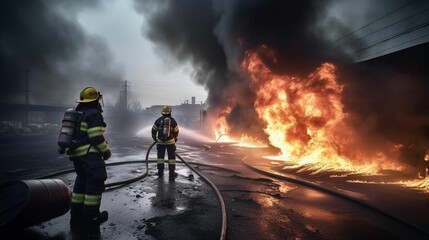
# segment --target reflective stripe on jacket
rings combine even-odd
[[[177,123],[175,119],[169,115],[163,115],[155,121],[151,131],[152,135],[152,138],[156,139],[157,144],[162,145],[168,145],[175,144],[176,141],[178,137],[179,132],[179,128]],[[157,134],[162,127],[161,125],[161,121],[167,117],[171,119],[171,133],[168,139],[164,140],[166,141],[160,139],[157,135]]]
[[[105,124],[102,116],[100,111],[93,109],[83,110],[83,115],[82,120],[80,124],[78,136],[78,140],[84,144],[78,147],[67,157],[71,157],[70,158],[83,156],[89,153],[96,153],[101,154],[105,152],[110,151],[108,145],[104,138]]]

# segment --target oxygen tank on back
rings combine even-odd
[[[162,125],[161,139],[165,141],[166,140],[167,140],[170,135],[171,131],[171,119],[167,117],[163,120]]]
[[[58,139],[58,144],[60,148],[58,150],[61,155],[65,152],[65,148],[70,147],[75,136],[76,131],[78,126],[77,126],[79,118],[79,112],[72,108],[70,108],[65,111]]]

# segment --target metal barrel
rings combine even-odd
[[[62,181],[58,179],[41,179],[37,180],[29,180],[15,181],[3,184],[0,187],[0,229],[9,229],[24,228],[49,220],[67,213],[70,208],[71,200],[71,192],[67,185]]]

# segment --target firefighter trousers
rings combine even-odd
[[[105,189],[105,180],[108,178],[104,161],[100,155],[93,153],[88,153],[87,155],[71,159],[74,164],[75,171],[77,175],[76,177],[72,195],[72,203],[70,212],[72,217],[82,217],[85,219],[91,219],[97,217],[100,212],[101,196]]]
[[[166,150],[167,151],[168,159],[169,172],[174,172],[176,168],[176,156],[175,154],[176,150],[176,146],[175,144],[165,145],[157,144],[157,167],[159,171],[163,171],[164,169],[165,155]]]

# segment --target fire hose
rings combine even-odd
[[[226,210],[225,204],[220,192],[214,184],[207,178],[193,167],[189,164],[193,164],[203,166],[207,166],[219,168],[224,168],[215,166],[199,163],[185,161],[180,155],[176,153],[176,156],[193,171],[205,181],[215,192],[220,204],[222,212],[222,225],[220,237],[221,240],[224,240],[226,236],[226,227],[227,223]],[[0,228],[7,227],[11,224],[18,223],[24,226],[28,226],[54,218],[66,213],[63,211],[67,210],[68,212],[68,208],[62,207],[64,209],[58,210],[60,214],[49,215],[45,216],[41,219],[35,219],[31,222],[26,222],[25,219],[28,219],[27,213],[16,213],[10,214],[14,216],[5,216],[1,215]],[[146,168],[144,173],[134,178],[129,179],[121,181],[105,184],[105,187],[108,188],[113,189],[113,187],[120,187],[142,179],[148,175],[149,167],[149,162],[157,162],[155,161],[149,161],[149,154],[151,150],[156,143],[157,142],[153,142],[150,146],[147,151],[145,160],[145,164]],[[40,181],[36,183],[45,187],[50,187],[46,184],[57,187],[68,188],[62,184],[59,180],[53,179],[49,182],[43,181],[56,176],[72,172],[74,172],[74,168],[70,168],[39,177]],[[115,162],[106,164],[106,166],[111,166],[127,164],[134,163],[141,163],[144,161],[126,161],[124,162]],[[63,193],[61,197],[69,202],[71,201],[71,197]],[[29,180],[31,185],[35,183],[30,180]],[[30,184],[27,181],[22,181],[25,183]]]
[[[226,227],[227,223],[226,210],[225,204],[223,198],[220,193],[220,192],[214,184],[207,178],[194,168],[188,163],[179,155],[176,152],[176,156],[183,162],[192,170],[195,172],[211,186],[215,192],[217,196],[221,206],[222,212],[222,226],[220,239],[223,240],[225,239],[226,235]]]

